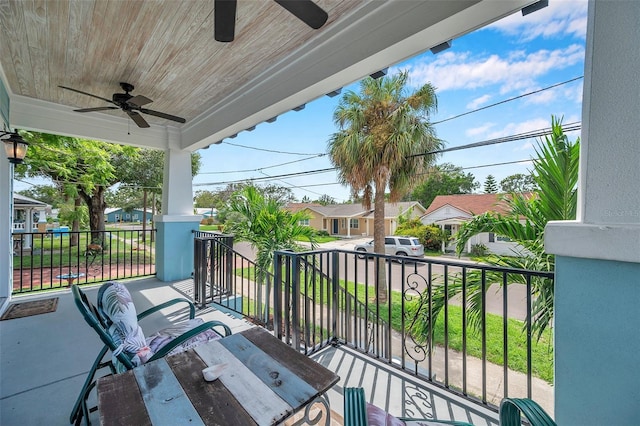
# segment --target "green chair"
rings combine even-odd
[[[190,348],[200,343],[230,335],[231,331],[227,325],[218,321],[203,322],[201,318],[195,318],[195,306],[187,299],[175,298],[137,314],[129,293],[124,285],[114,282],[107,282],[100,287],[98,294],[98,309],[91,303],[84,292],[75,284],[71,288],[75,303],[85,320],[97,333],[104,345],[90,369],[70,416],[70,424],[80,425],[84,416],[86,425],[90,425],[88,414],[98,407],[87,408],[87,400],[97,381],[96,375],[98,371],[108,367],[110,375],[132,369],[138,365]],[[137,321],[163,309],[183,302],[189,306],[189,320],[181,322],[145,338]],[[109,350],[112,354],[111,358],[105,358]],[[213,328],[221,328],[220,333]]]
[[[367,406],[363,387],[344,387],[344,426],[370,426],[368,418],[370,414],[373,417],[378,417],[382,414],[384,417],[380,424],[396,425],[409,424],[416,422],[422,424],[447,425],[468,426],[473,426],[468,423],[456,421],[451,421],[428,419],[396,418],[386,413],[382,410],[371,405]]]
[[[499,422],[500,426],[522,426],[522,417],[524,417],[530,426],[558,426],[545,411],[535,401],[525,398],[505,398],[501,403],[499,411]],[[371,410],[372,406],[367,407],[363,388],[344,388],[344,426],[369,426],[367,409]],[[462,422],[427,419],[394,418],[387,414],[384,424],[411,424],[411,422],[417,422],[420,424],[444,424],[464,426],[470,426],[470,424]],[[381,409],[377,409],[377,411],[384,413]]]
[[[531,426],[557,426],[555,422],[551,418],[535,401],[525,398],[506,398],[500,403],[499,416],[501,426],[520,426],[522,423],[522,415],[528,421]]]

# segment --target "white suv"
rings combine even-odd
[[[419,242],[418,238],[409,236],[385,236],[385,254],[388,255],[422,257],[424,256],[424,246]],[[374,253],[374,241],[373,240],[362,244],[358,244],[354,247],[354,251]],[[364,257],[364,255],[359,255],[360,259]]]

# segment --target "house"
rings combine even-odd
[[[153,219],[153,215],[151,210],[147,208],[146,215],[143,214],[143,209],[136,208],[126,212],[123,208],[107,208],[104,213],[105,217],[105,222],[110,223],[133,222],[141,222],[144,215],[149,223]]]
[[[46,232],[46,210],[52,207],[44,202],[19,194],[13,193],[13,232]]]
[[[211,30],[197,25],[214,12],[210,2],[191,2],[189,7],[175,7],[174,2],[105,2],[87,0],[64,7],[43,8],[41,2],[14,2],[0,20],[4,50],[0,58],[0,119],[5,129],[25,129],[164,150],[163,212],[153,219],[159,225],[156,247],[157,277],[165,282],[189,278],[193,270],[193,236],[201,217],[193,215],[191,153],[218,143],[414,55],[442,45],[514,13],[535,11],[547,1],[519,0],[357,2],[323,1],[331,19],[317,31],[277,13],[276,2],[255,2],[256,16],[233,43],[214,43]],[[586,34],[580,167],[577,219],[548,223],[545,232],[545,250],[556,257],[554,304],[555,415],[558,424],[601,424],[632,425],[637,423],[638,380],[637,355],[639,351],[637,303],[640,298],[640,192],[636,189],[640,180],[638,143],[640,99],[638,32],[639,1],[590,0]],[[147,115],[149,128],[139,128],[121,111],[92,112],[81,115],[73,109],[105,106],[79,93],[72,94],[57,87],[62,84],[103,97],[119,90],[111,81],[130,80],[138,86],[136,93],[156,100],[154,110],[180,113],[188,122],[178,123]],[[9,247],[11,240],[12,165],[4,159],[0,167],[0,246]],[[12,258],[5,249],[0,256],[0,306],[4,307],[12,300]],[[130,23],[137,37],[125,39],[110,25],[102,25],[105,14],[96,12],[99,7],[114,18],[110,22]],[[292,30],[269,24],[276,15]],[[551,26],[551,18],[544,14],[539,21]],[[155,25],[147,25],[151,9]]]
[[[304,221],[303,225],[308,225],[319,231],[327,231],[330,235],[341,236],[349,238],[354,237],[373,236],[374,222],[373,208],[365,209],[360,203],[346,204],[321,205],[312,203],[293,203],[288,205],[287,209],[293,212],[303,210],[309,214],[310,218]],[[397,228],[399,215],[403,215],[409,218],[421,217],[425,212],[425,208],[418,202],[413,201],[409,202],[385,203],[385,235],[394,234]]]
[[[460,225],[469,221],[475,216],[489,212],[504,214],[509,213],[507,208],[500,198],[503,194],[457,194],[453,195],[440,195],[436,197],[420,219],[425,225],[435,225],[446,231],[453,237],[459,231]],[[482,244],[488,248],[491,253],[503,255],[512,255],[520,250],[520,246],[510,241],[507,237],[485,232],[476,235],[468,241],[465,251],[470,252],[474,244]],[[448,244],[443,243],[442,251],[455,251],[456,240],[452,239]]]

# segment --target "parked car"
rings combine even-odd
[[[409,236],[385,236],[385,254],[390,255],[403,256],[420,257],[424,257],[424,246],[420,243],[418,238]],[[359,252],[365,252],[374,253],[374,241],[372,240],[366,243],[357,244],[353,249]],[[365,258],[364,254],[358,256],[361,258]]]

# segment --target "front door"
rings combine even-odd
[[[338,219],[332,219],[332,233],[334,234],[338,234],[339,230],[339,224]]]

